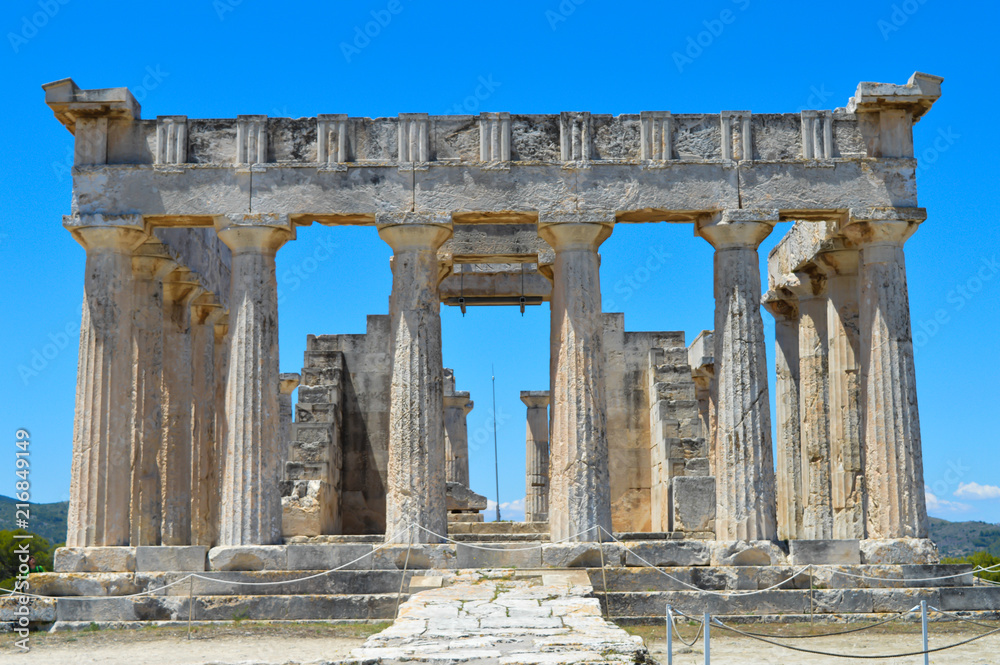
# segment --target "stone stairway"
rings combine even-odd
[[[584,571],[566,572],[469,571],[447,574],[447,586],[415,594],[400,608],[399,617],[391,627],[369,638],[363,647],[354,651],[352,657],[364,662],[374,661],[386,665],[401,663],[467,663],[471,665],[505,665],[601,663],[653,663],[641,640],[602,618],[599,603],[590,596],[590,582]]]

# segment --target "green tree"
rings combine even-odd
[[[34,560],[33,572],[40,567],[47,572],[52,570],[54,548],[47,539],[22,529],[12,531],[6,530],[0,531],[0,589],[12,590],[21,564],[19,549],[26,543],[31,556]],[[31,535],[31,538],[15,538],[16,535]]]
[[[988,552],[977,552],[968,556],[959,558],[943,558],[941,563],[952,564],[969,564],[983,568],[989,568],[1000,564],[1000,558]],[[1000,566],[991,571],[987,572],[979,572],[975,573],[976,576],[989,581],[1000,582]]]

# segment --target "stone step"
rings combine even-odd
[[[605,577],[609,590],[619,592],[692,591],[691,586],[711,591],[731,591],[767,589],[782,582],[782,589],[808,589],[812,587],[822,589],[898,589],[932,587],[973,587],[972,566],[961,564],[946,565],[816,565],[809,571],[795,575],[803,567],[789,566],[727,566],[636,568],[587,568],[594,589],[602,590]],[[944,579],[933,579],[951,575],[961,575]]]
[[[449,535],[468,533],[483,534],[520,534],[549,533],[549,524],[545,522],[479,522],[475,523],[453,523],[449,525]]]
[[[915,589],[808,589],[763,591],[755,594],[723,596],[691,591],[634,592],[609,592],[606,597],[599,587],[595,587],[594,594],[601,602],[605,612],[609,606],[611,617],[647,618],[662,621],[667,604],[691,616],[699,617],[706,611],[714,615],[779,614],[803,614],[894,613],[905,612],[925,601],[931,606],[947,611],[1000,611],[1000,587],[938,587]]]
[[[499,543],[520,544],[529,545],[533,543],[547,543],[551,540],[549,534],[547,533],[524,533],[514,536],[506,534],[472,533],[453,533],[448,536],[453,540],[464,543],[475,543],[485,545]]]
[[[194,596],[189,600],[188,596],[150,596],[134,598],[73,599],[61,598],[55,601],[55,621],[127,622],[138,621],[186,621],[190,610],[193,621],[339,620],[393,620],[396,611],[397,595],[393,594],[307,594],[283,595]],[[402,601],[407,598],[409,594],[403,594]]]

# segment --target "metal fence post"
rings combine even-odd
[[[666,634],[667,662],[668,665],[672,665],[672,636],[673,618],[671,606],[668,604],[666,607],[666,621],[667,619]]]
[[[703,616],[704,634],[704,661],[705,665],[710,665],[710,616],[709,612],[705,612]]]
[[[922,600],[920,604],[921,608],[922,630],[922,642],[924,654],[924,665],[929,665],[928,640],[928,625],[927,604],[926,600]]]

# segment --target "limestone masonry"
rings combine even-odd
[[[551,306],[550,385],[526,387],[526,518],[546,540],[598,541],[613,532],[677,543],[670,552],[705,552],[693,565],[778,564],[788,557],[784,541],[850,541],[818,550],[857,563],[932,563],[936,555],[929,541],[903,245],[927,217],[917,200],[912,127],[939,97],[942,78],[916,72],[905,85],[862,82],[844,108],[785,114],[679,113],[438,116],[416,113],[373,119],[331,114],[295,119],[247,115],[227,119],[141,118],[139,105],[127,88],[81,90],[70,78],[44,85],[46,103],[75,138],[72,209],[63,224],[86,251],[68,541],[59,561],[65,570],[85,570],[95,559],[119,561],[105,570],[128,570],[128,551],[194,552],[222,571],[228,562],[290,557],[282,543],[314,544],[350,537],[428,544],[482,520],[486,499],[470,489],[467,417],[475,402],[442,362],[440,306]],[[279,374],[276,252],[312,224],[370,226],[393,250],[389,312],[370,315],[365,335],[310,335],[300,374]],[[714,323],[691,341],[678,331],[628,332],[623,314],[602,311],[599,249],[619,223],[681,222],[714,248]],[[763,306],[775,317],[777,459],[773,459]],[[770,255],[765,289],[756,250],[778,221],[797,222]]]

